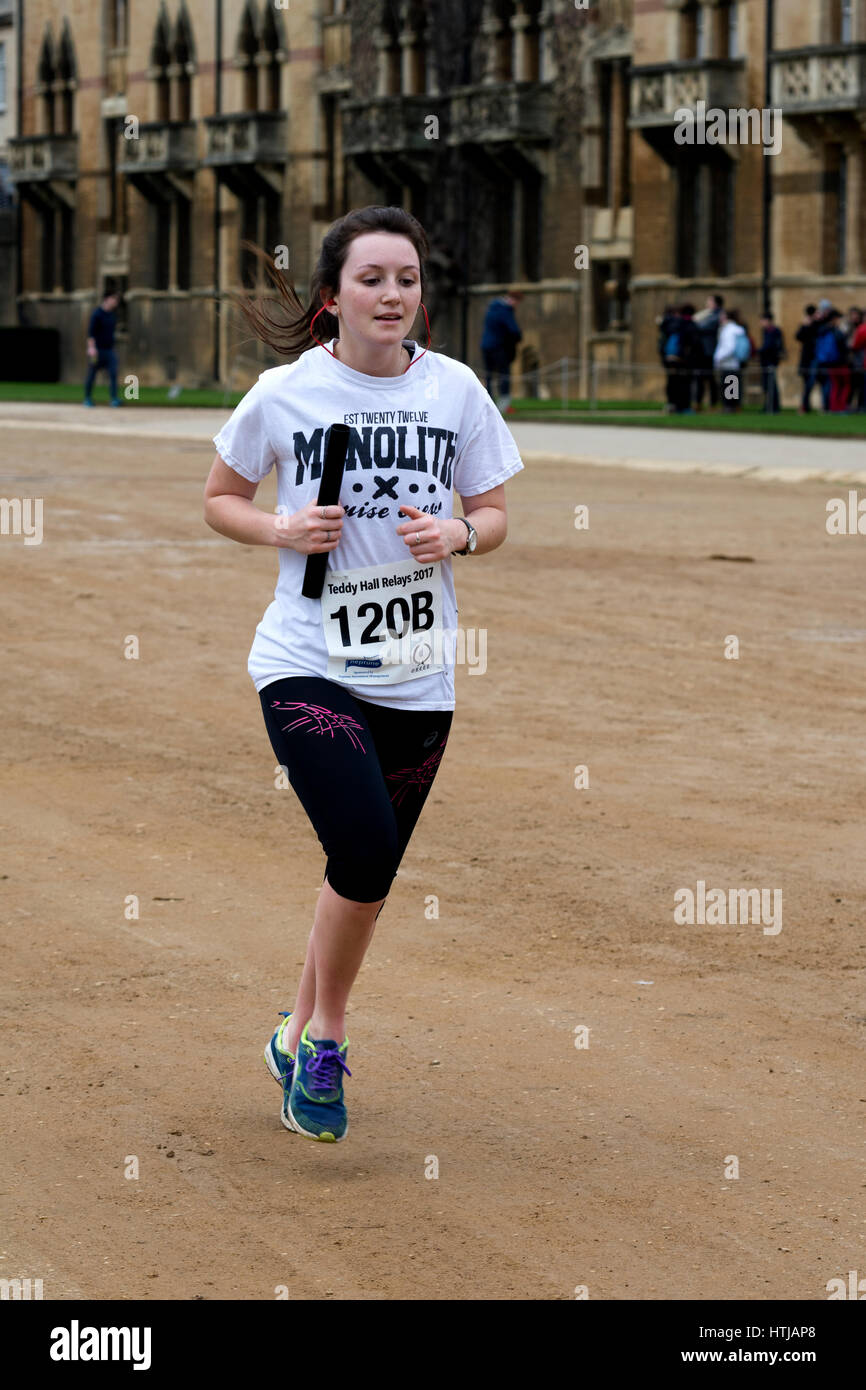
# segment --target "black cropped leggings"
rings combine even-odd
[[[358,698],[338,683],[317,676],[284,677],[265,686],[259,693],[270,742],[310,820],[327,855],[326,878],[336,894],[360,903],[386,898],[441,761],[454,711],[393,709]]]

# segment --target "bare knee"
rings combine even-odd
[[[363,921],[375,920],[385,903],[387,894],[374,899],[354,897],[338,891],[327,876],[320,891],[326,894],[329,901],[341,914]],[[356,892],[365,886],[353,878],[352,883],[358,885],[351,890]]]

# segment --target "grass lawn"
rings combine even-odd
[[[645,402],[603,402],[591,411],[586,401],[570,402],[566,412],[551,402],[513,399],[514,410],[507,417],[510,422],[525,420],[619,426],[634,426],[697,431],[755,432],[823,437],[866,437],[866,413],[854,414],[814,412],[803,416],[793,409],[784,409],[775,415],[764,414],[759,406],[746,406],[737,414],[707,411],[689,415],[666,414],[660,406],[653,408]]]
[[[816,411],[804,416],[792,409],[784,409],[775,416],[765,415],[758,406],[748,405],[736,415],[707,411],[692,415],[671,415],[646,402],[615,400],[598,402],[591,410],[588,400],[571,399],[564,411],[559,401],[515,397],[507,420],[514,422],[522,420],[601,424],[699,431],[757,432],[834,437],[866,436],[866,414],[827,414]],[[214,388],[182,389],[174,397],[163,387],[140,387],[139,400],[123,401],[123,408],[130,409],[151,406],[211,407],[233,409],[245,393]],[[75,404],[82,401],[83,388],[75,383],[34,383],[0,382],[0,401],[37,402]],[[94,387],[94,403],[103,407],[109,400],[108,386],[100,382]]]
[[[569,399],[564,413],[561,399],[554,394],[547,400],[535,398],[513,398],[512,403],[520,413],[540,417],[554,414],[559,415],[576,412],[585,413],[591,410],[595,413],[640,411],[645,414],[660,409],[651,402],[632,400],[623,400],[597,401],[593,408],[587,399]]]
[[[241,399],[245,392],[209,388],[197,389],[183,388],[178,395],[170,399],[167,387],[139,387],[139,400],[125,400],[122,383],[119,390],[124,409],[145,406],[196,406],[233,408]],[[38,383],[0,382],[0,401],[35,402],[71,404],[81,403],[83,399],[83,385],[74,383]],[[107,405],[110,399],[108,385],[98,380],[92,393],[95,405]]]

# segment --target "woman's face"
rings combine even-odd
[[[369,232],[355,237],[349,245],[341,276],[340,289],[334,297],[339,310],[340,338],[352,338],[380,347],[399,344],[408,334],[416,317],[421,298],[420,268],[418,255],[412,242],[403,235],[387,232]]]

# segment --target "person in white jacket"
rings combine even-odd
[[[720,392],[724,410],[729,413],[739,409],[741,400],[742,376],[743,364],[737,354],[737,343],[745,331],[740,321],[738,313],[734,308],[721,313],[719,334],[714,356],[714,366],[720,377]]]

